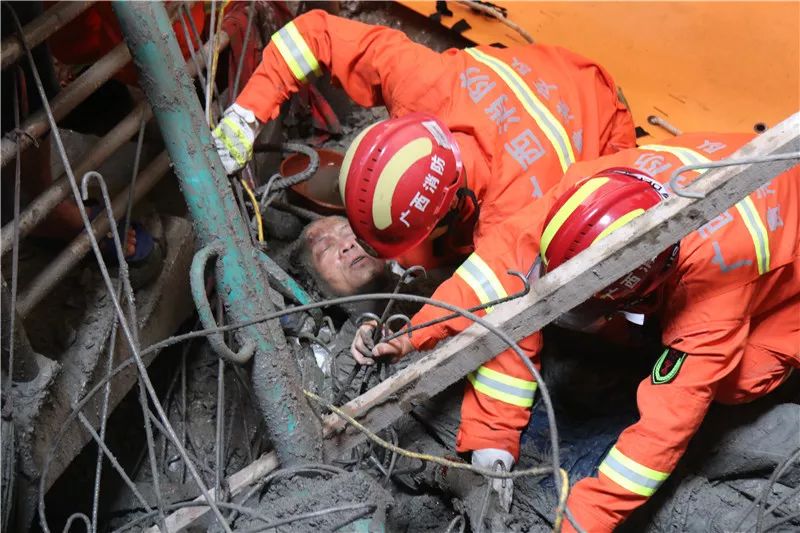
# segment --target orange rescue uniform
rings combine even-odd
[[[70,65],[79,65],[95,63],[123,41],[123,36],[110,2],[102,1],[96,3],[48,38],[48,43],[54,56],[63,63]],[[138,86],[138,73],[133,63],[129,63],[114,75],[114,78],[128,85]],[[203,2],[194,2],[189,9],[198,33],[203,33],[205,17]],[[189,51],[181,21],[173,22],[173,30],[184,57],[189,58]],[[45,2],[47,10],[57,2]],[[195,50],[203,43],[192,42]]]
[[[480,47],[439,53],[411,41],[400,31],[339,18],[318,10],[301,15],[272,36],[261,63],[235,103],[253,111],[262,123],[279,116],[279,106],[325,68],[354,101],[363,106],[385,105],[393,118],[413,112],[429,112],[441,118],[458,139],[466,175],[466,185],[474,194],[480,208],[478,217],[468,197],[461,198],[459,212],[443,237],[440,232],[399,260],[405,267],[416,263],[428,267],[458,264],[472,249],[489,228],[537,199],[559,181],[571,162],[590,159],[636,145],[632,117],[618,98],[615,83],[602,67],[576,54],[555,46],[533,45],[503,49]]]
[[[795,166],[682,239],[675,273],[662,285],[661,304],[653,319],[660,320],[665,350],[650,376],[641,382],[637,398],[641,419],[623,432],[594,477],[577,482],[567,503],[583,528],[590,532],[611,531],[634,509],[646,501],[673,470],[712,402],[744,403],[772,391],[787,377],[791,368],[800,366],[800,169]],[[466,308],[521,290],[522,281],[506,273],[510,269],[528,273],[536,264],[545,216],[559,195],[574,182],[615,166],[638,168],[664,183],[678,166],[725,158],[750,139],[752,135],[686,134],[657,145],[649,145],[572,166],[562,182],[534,207],[509,220],[479,246],[450,280],[441,285],[432,297]],[[458,443],[460,451],[489,447],[505,448],[518,456],[518,439],[528,420],[534,382],[522,362],[509,350],[476,370],[466,387]],[[412,343],[419,349],[426,349],[469,326],[467,319],[459,319],[413,332]],[[444,314],[440,309],[427,305],[411,321],[416,325]],[[539,332],[522,341],[523,348],[534,358],[541,342]],[[698,174],[689,172],[684,181]]]

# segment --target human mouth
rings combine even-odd
[[[366,259],[366,258],[365,254],[354,259],[351,263],[351,267],[353,267],[355,266],[362,261]]]

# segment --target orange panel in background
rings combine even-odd
[[[612,74],[623,89],[637,122],[657,139],[670,135],[658,127],[647,124],[647,115],[660,115],[682,131],[751,132],[757,122],[772,126],[800,109],[800,2],[521,2],[495,1],[508,10],[508,17],[529,32],[535,40],[564,46],[602,63]],[[525,43],[524,38],[507,26],[451,1],[446,4],[453,13],[453,17],[442,17],[441,23],[448,27],[463,19],[472,27],[462,35],[479,44],[501,43],[508,45]],[[402,1],[403,5],[425,15],[434,14],[436,1],[416,2]]]

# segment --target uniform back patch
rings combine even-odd
[[[670,348],[666,348],[655,364],[652,372],[651,379],[654,385],[666,384],[672,382],[678,374],[683,363],[686,357],[686,353]]]

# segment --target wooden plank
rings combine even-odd
[[[697,200],[675,196],[607,237],[603,246],[588,249],[555,271],[534,283],[531,292],[523,298],[500,305],[485,320],[501,328],[513,338],[519,340],[542,328],[555,318],[630,271],[734,204],[762,185],[798,163],[794,160],[722,168],[709,171],[693,186],[693,190],[707,196]],[[344,406],[344,410],[375,431],[386,428],[416,406],[432,397],[505,349],[504,342],[476,324],[423,356],[413,364]],[[800,151],[800,113],[796,113],[738,150],[731,158],[751,157]],[[324,418],[327,457],[340,455],[362,440],[362,436],[351,428],[343,432],[344,424],[334,413]]]
[[[227,478],[227,483],[232,497],[237,495],[246,488],[276,469],[278,465],[277,455],[274,451],[263,455],[246,467]],[[206,506],[182,508],[171,514],[166,519],[166,525],[169,532],[175,532],[180,531],[190,526],[205,516],[211,510]],[[145,533],[159,533],[160,529],[157,525],[147,529]],[[193,502],[204,502],[204,496],[199,496]],[[215,489],[210,489],[211,496],[215,497]]]

